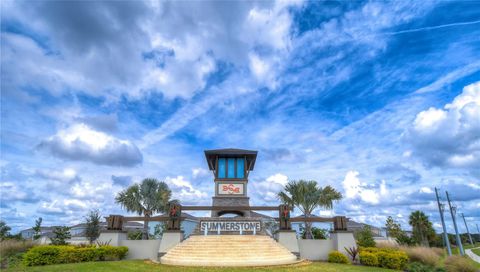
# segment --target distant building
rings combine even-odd
[[[55,227],[56,226],[51,226],[53,227],[41,227],[40,230],[40,237],[46,237],[50,238],[53,237],[53,231]],[[34,228],[30,228],[20,231],[21,237],[24,239],[29,240],[33,239],[35,232],[33,229]]]
[[[72,237],[72,240],[87,240],[86,236],[86,226],[85,222],[80,224],[77,224],[70,227],[70,233]],[[124,224],[124,231],[132,231],[143,230],[143,224],[136,222],[128,222]],[[53,233],[55,226],[51,226],[49,227],[41,227],[40,238],[52,238],[54,234]],[[32,240],[35,233],[32,227],[28,229],[22,230],[20,231],[21,237],[27,240]],[[106,222],[100,222],[100,229],[105,231],[106,227]]]
[[[373,237],[376,238],[386,237],[387,236],[385,228],[381,228],[373,226],[368,224],[357,222],[351,219],[347,219],[347,230],[355,233],[361,230],[366,226],[369,226],[371,229]],[[316,222],[312,223],[312,227],[315,227],[332,231],[333,227],[332,223],[328,222]],[[301,236],[304,230],[304,222],[293,222],[292,225],[292,229],[296,231],[297,237]],[[302,215],[296,217],[292,217],[292,219],[302,219],[305,217]],[[314,215],[310,215],[309,218],[319,218],[319,216]]]
[[[373,237],[387,237],[386,229],[377,227],[367,224],[354,221],[350,219],[348,219],[347,224],[347,229],[348,231],[352,231],[355,233],[363,229],[365,226],[369,226],[371,230]]]

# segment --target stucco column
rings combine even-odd
[[[183,231],[179,231],[175,230],[176,231],[167,231],[163,232],[162,239],[161,239],[159,251],[158,256],[160,257],[162,256],[172,248],[178,244],[183,240]]]
[[[126,231],[112,230],[106,230],[101,232],[99,237],[97,239],[98,242],[103,243],[107,243],[112,246],[120,246],[122,240],[127,240],[127,233]]]
[[[352,231],[335,231],[330,233],[330,238],[332,241],[334,250],[335,250],[339,251],[348,256],[348,254],[345,249],[346,246],[346,248],[357,247],[356,242]]]
[[[286,248],[291,252],[298,257],[300,253],[298,242],[296,235],[296,232],[293,230],[280,230],[278,234],[278,242]]]

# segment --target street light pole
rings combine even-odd
[[[449,195],[447,190],[446,193],[447,199],[449,206],[450,210],[454,226],[456,237],[457,246],[458,246],[460,251],[460,255],[463,256],[465,255],[461,240],[456,222],[456,207],[452,206],[450,200]]]
[[[444,244],[446,245],[449,257],[450,256],[452,256],[452,253],[448,236],[444,219],[445,204],[441,203],[440,202],[438,194],[438,190],[435,186],[435,190],[437,202],[440,214],[441,224],[442,222],[443,234]]]
[[[474,245],[472,238],[469,232],[468,226],[467,224],[463,213],[461,213],[466,229],[468,234],[471,245]]]

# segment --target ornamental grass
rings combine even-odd
[[[443,251],[439,251],[433,248],[423,247],[419,246],[417,247],[401,247],[400,249],[405,252],[406,252],[411,262],[419,262],[433,267],[437,265],[439,262],[443,254]]]

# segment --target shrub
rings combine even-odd
[[[8,239],[0,242],[0,254],[1,258],[10,256],[27,251],[30,248],[34,246],[34,245],[33,241],[21,241]]]
[[[431,248],[423,247],[402,247],[401,249],[406,252],[411,262],[419,262],[428,265],[432,267],[435,267],[440,260],[441,256],[437,251]]]
[[[371,229],[368,225],[366,225],[361,230],[356,233],[355,232],[355,236],[358,246],[365,247],[374,247],[375,245],[375,241],[374,241]]]
[[[398,244],[407,246],[411,246],[415,245],[415,240],[411,237],[409,237],[406,233],[402,232],[399,236],[395,237],[397,238],[395,239]]]
[[[360,253],[360,259],[361,263],[366,265],[373,266],[378,266],[386,268],[395,269],[399,270],[404,268],[408,262],[408,258],[407,254],[403,251],[391,248],[375,248],[372,247],[368,248],[361,248]],[[376,260],[370,255],[368,254],[373,254],[377,260]],[[363,261],[361,260],[363,255]],[[372,265],[376,263],[378,265]]]
[[[97,247],[93,246],[89,247],[67,246],[43,245],[31,248],[28,252],[24,254],[24,264],[28,266],[43,265],[66,263],[71,263],[92,261],[115,260],[119,260],[124,258],[128,251],[128,247],[101,246]]]
[[[471,263],[469,262],[467,258],[459,256],[450,256],[446,258],[445,263],[445,267],[447,272],[475,272],[476,270],[475,266]]]
[[[377,255],[380,268],[381,267],[399,270],[404,268],[408,262],[408,257],[406,253],[402,251],[397,251],[399,252],[381,252],[377,253]]]
[[[349,254],[351,258],[353,263],[355,263],[358,255],[359,251],[358,247],[352,247],[350,248],[344,247],[345,251]]]
[[[27,251],[24,255],[24,264],[28,266],[43,265],[48,265],[57,263],[58,256],[60,253],[60,246],[51,246],[36,246]]]
[[[379,264],[376,254],[368,252],[361,252],[359,253],[360,263],[367,266],[378,266]]]
[[[407,265],[405,270],[408,272],[444,272],[446,271],[442,268],[436,268],[429,265],[424,264],[419,262],[412,262]]]
[[[348,257],[341,253],[342,252],[336,251],[331,251],[328,256],[328,262],[335,263],[341,263],[348,264],[350,263]]]

